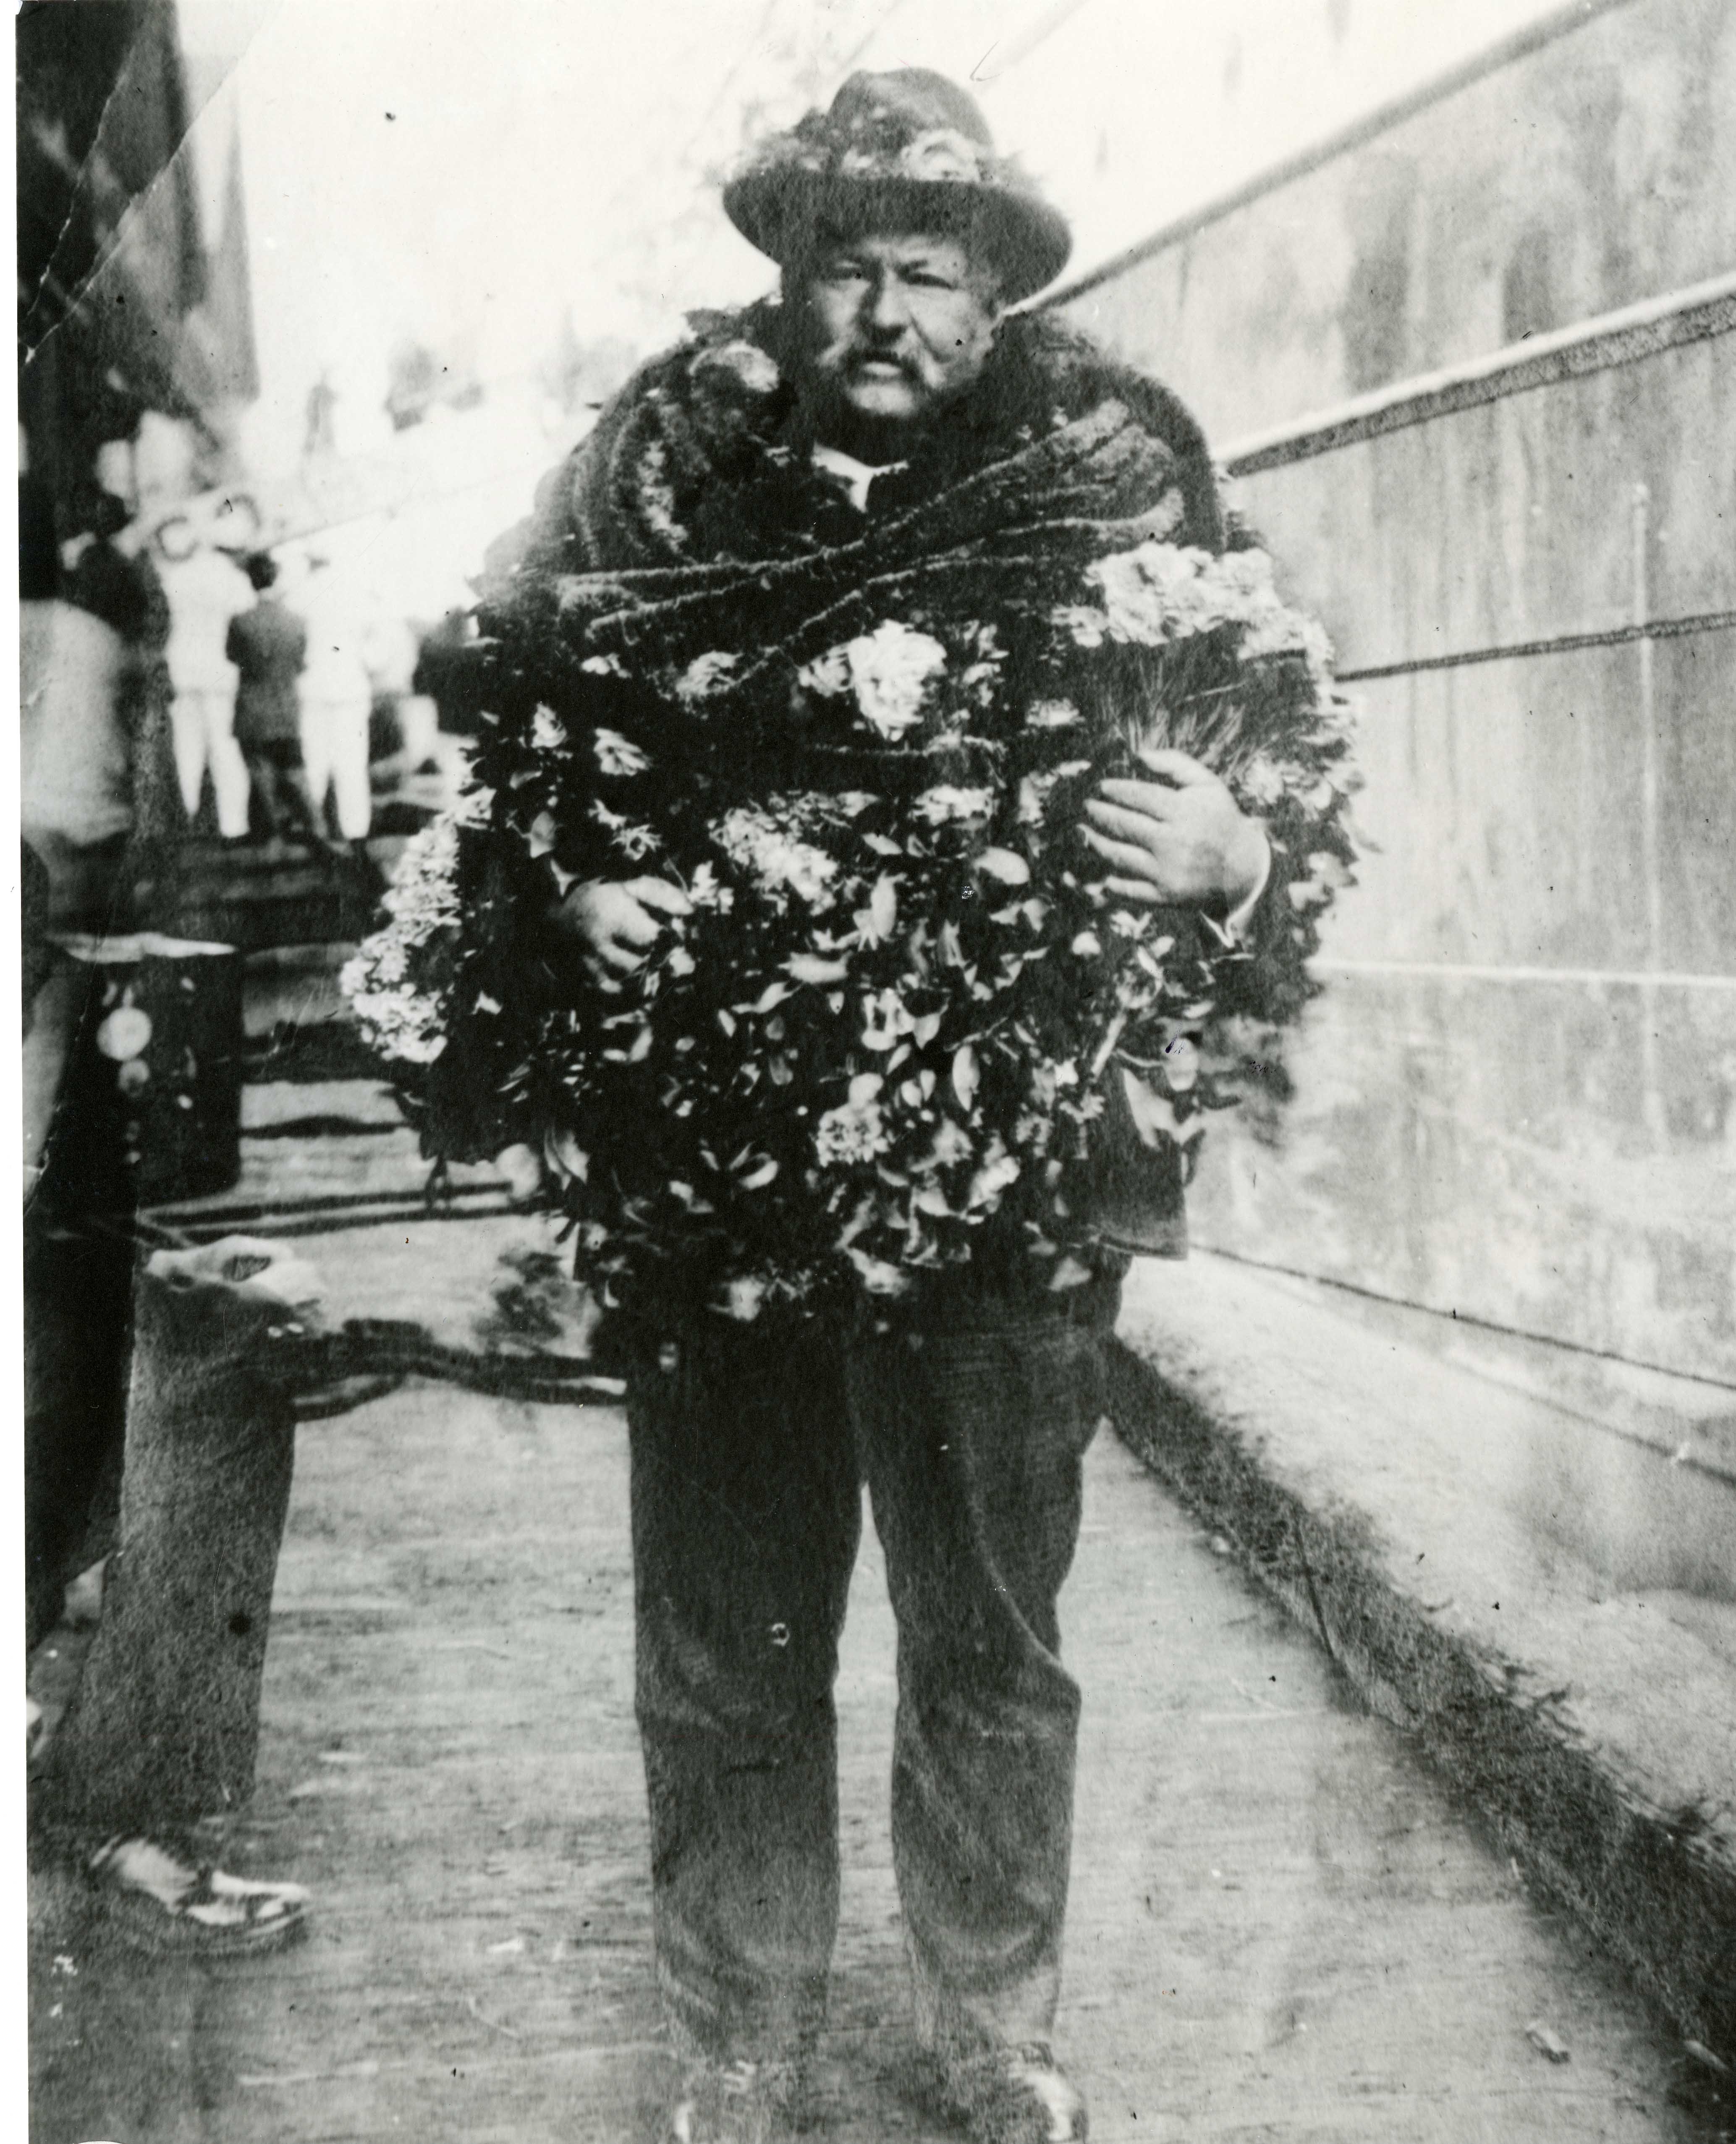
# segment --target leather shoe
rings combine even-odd
[[[793,2135],[801,2124],[801,2078],[795,2063],[739,2059],[702,2062],[688,2070],[663,2132],[665,2144],[771,2144]]]
[[[984,2049],[941,2060],[940,2092],[950,2112],[962,2119],[975,2144],[1083,2144],[1089,2132],[1084,2098],[1057,2063],[1047,2042]]]

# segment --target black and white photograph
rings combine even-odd
[[[18,748],[21,1251],[5,1284],[19,1457],[27,1751],[14,1811],[13,2133],[66,2144],[1726,2144],[1736,2137],[1736,0],[15,0]]]

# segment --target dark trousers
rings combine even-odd
[[[196,1825],[238,1810],[252,1791],[272,1591],[292,1480],[295,1427],[291,1399],[273,1372],[270,1327],[294,1314],[285,1298],[271,1293],[271,1246],[233,1238],[196,1250],[159,1253],[139,1272],[135,1297],[136,1336],[127,1406],[117,1551],[110,1562],[99,1628],[37,1784],[37,1819],[62,1845],[86,1851],[107,1837],[137,1833],[180,1852],[196,1853]]]
[[[57,1228],[38,1204],[26,1213],[23,1236],[27,1652],[33,1650],[60,1620],[67,1581],[111,1549],[119,1496],[132,1319],[133,1251],[125,1236]]]
[[[250,818],[255,829],[271,840],[305,834],[315,841],[323,839],[323,813],[317,813],[308,793],[299,739],[290,737],[250,737],[242,740],[242,750],[251,786]]]
[[[649,1789],[657,1973],[677,2030],[700,2049],[761,2055],[790,2052],[819,2025],[838,1913],[836,1740],[832,1685],[866,1478],[898,1626],[898,1702],[892,1774],[892,1839],[922,2042],[930,2047],[1045,2039],[1055,2010],[1068,1880],[1079,1690],[1059,1661],[1056,1600],[1077,1545],[1083,1456],[1104,1409],[1103,1351],[1120,1293],[1113,1279],[1017,1306],[962,1291],[886,1333],[811,1326],[772,1334],[703,1317],[638,1343],[627,1377],[637,1618],[637,1704]]]

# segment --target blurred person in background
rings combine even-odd
[[[129,1385],[135,1352],[136,1176],[121,1114],[94,1103],[95,1084],[78,1074],[94,1054],[142,1071],[149,1016],[130,1005],[102,1017],[102,965],[70,957],[63,938],[116,936],[134,923],[131,864],[136,722],[168,630],[162,594],[141,551],[126,548],[126,508],[103,494],[69,576],[62,575],[51,499],[27,474],[19,480],[20,571],[23,1447],[27,1659],[62,1620],[69,1582],[114,1554],[165,1573],[156,1585],[132,1587],[104,1670],[82,1675],[53,1740],[32,1705],[32,1824],[38,1849],[76,1867],[97,1890],[118,1933],[146,1948],[223,1955],[275,1947],[300,1928],[307,1895],[300,1885],[237,1877],[211,1867],[199,1820],[226,1814],[225,1794],[186,1753],[216,1751],[226,1774],[244,1787],[250,1779],[258,1680],[250,1656],[233,1665],[234,1627],[220,1615],[240,1532],[236,1511],[186,1499],[206,1426],[188,1418],[187,1392],[200,1389],[221,1423],[251,1433],[236,1402],[258,1403],[250,1387],[214,1380],[215,1353],[172,1342],[145,1384],[157,1451],[153,1483],[135,1496],[128,1537]],[[263,1315],[282,1315],[275,1297],[262,1308],[199,1268],[230,1352],[239,1362]],[[268,1504],[244,1514],[258,1543],[256,1587],[267,1599],[282,1515]],[[214,1586],[173,1532],[178,1519],[225,1571]],[[241,1495],[251,1486],[238,1465],[231,1486]]]
[[[34,478],[25,475],[19,484],[20,552],[21,831],[47,871],[44,929],[98,936],[130,927],[132,901],[123,866],[134,820],[132,784],[136,650],[109,620],[72,599],[62,573],[52,502]]]
[[[455,608],[446,612],[438,623],[423,632],[412,679],[412,690],[434,702],[439,733],[446,737],[469,737],[476,735],[484,700],[484,664],[474,615],[469,609]]]
[[[374,689],[362,653],[362,631],[353,604],[323,553],[309,558],[309,577],[301,596],[306,617],[306,660],[299,680],[300,740],[308,798],[317,838],[328,838],[328,799],[337,835],[345,843],[365,840],[372,821],[369,775],[369,738]]]
[[[169,624],[164,583],[154,568],[126,503],[112,491],[98,490],[91,506],[89,534],[67,548],[77,551],[65,585],[67,599],[105,621],[131,646],[165,645]]]
[[[161,580],[168,600],[170,626],[166,652],[172,687],[171,720],[174,755],[181,801],[189,826],[200,812],[206,773],[209,768],[219,831],[226,840],[243,839],[249,831],[249,769],[236,735],[237,672],[226,644],[230,620],[247,594],[246,578],[230,555],[203,538],[186,517],[176,514],[162,523],[156,535]]]
[[[410,622],[399,615],[380,615],[370,619],[362,636],[362,652],[372,687],[369,745],[371,787],[388,789],[403,778],[439,771],[439,712],[432,698],[415,689],[414,677],[419,655],[419,637]]]
[[[102,936],[126,930],[133,918],[124,862],[132,825],[131,744],[125,718],[129,652],[119,630],[94,610],[66,600],[51,498],[28,474],[19,479],[22,896],[24,1119],[25,1481],[27,1647],[33,1647],[55,1623],[105,1477],[117,1475],[130,1293],[131,1248],[108,1232],[86,1229],[82,1213],[57,1218],[38,1195],[55,1108],[87,1004],[88,972],[57,950],[59,935]],[[122,1222],[127,1218],[124,1172],[116,1154],[110,1178]]]
[[[317,837],[315,811],[303,786],[301,727],[298,683],[307,655],[307,626],[275,593],[280,568],[269,552],[255,551],[246,557],[243,571],[255,595],[252,605],[230,618],[224,643],[225,653],[239,677],[234,710],[234,737],[249,777],[254,805],[267,838],[281,839],[299,831]]]

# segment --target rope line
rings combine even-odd
[[[1736,609],[1726,609],[1630,624],[1591,632],[1562,635],[1335,672],[1337,682],[1349,684],[1490,663],[1650,641],[1672,639],[1736,629]]]
[[[426,1377],[490,1397],[543,1402],[617,1402],[624,1390],[621,1379],[600,1374],[589,1357],[539,1352],[521,1355],[474,1352],[439,1342],[423,1328],[404,1320],[351,1319],[337,1333],[307,1334],[279,1342],[276,1375],[295,1387],[298,1414],[304,1419],[324,1419],[379,1397],[409,1376]]]
[[[1309,965],[1316,972],[1350,977],[1367,976],[1531,985],[1542,985],[1571,988],[1736,991],[1736,974],[1663,970],[1626,970],[1326,955],[1317,955]]]

